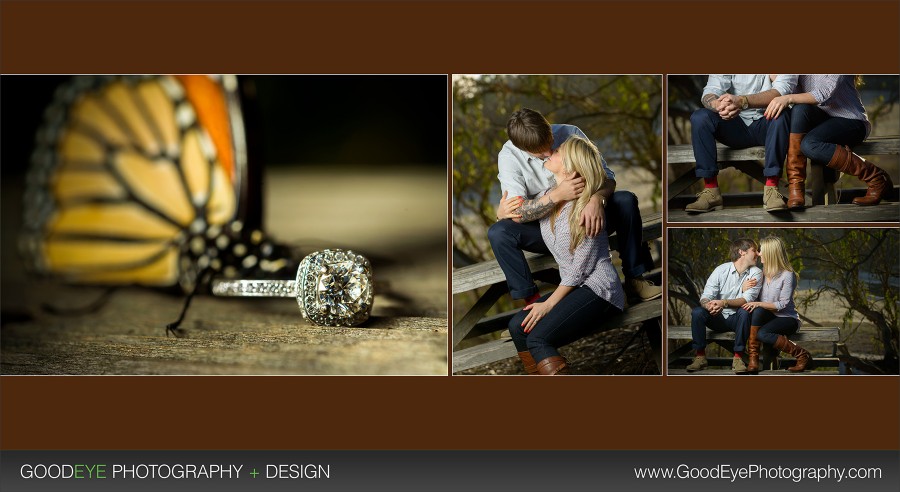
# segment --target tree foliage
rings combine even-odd
[[[640,197],[642,201],[651,199],[657,207],[661,198],[661,79],[657,76],[560,76],[552,75],[530,76],[491,75],[487,76],[462,76],[455,78],[453,85],[453,207],[454,249],[475,261],[486,260],[492,256],[486,240],[486,230],[494,220],[496,206],[500,198],[497,177],[497,154],[507,139],[506,123],[511,113],[523,107],[528,107],[542,112],[550,122],[577,125],[596,144],[614,171],[629,167],[638,167],[649,170],[647,182],[653,185],[653,197]],[[618,187],[627,189],[627,184],[620,181]]]

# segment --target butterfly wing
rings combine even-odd
[[[179,76],[103,77],[81,76],[60,87],[39,131],[25,192],[25,216],[22,249],[31,269],[78,283],[135,284],[150,286],[171,286],[179,283],[179,254],[189,236],[239,220],[240,197],[246,193],[246,155],[235,77]]]

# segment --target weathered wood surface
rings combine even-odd
[[[275,170],[268,175],[266,230],[278,240],[296,245],[306,252],[323,247],[353,248],[372,259],[377,287],[372,319],[361,328],[318,327],[304,322],[294,299],[246,299],[200,296],[194,300],[184,324],[186,338],[166,337],[164,326],[178,317],[183,297],[137,287],[118,289],[99,311],[85,316],[53,316],[41,310],[40,305],[48,302],[60,307],[83,306],[100,295],[101,288],[66,286],[25,276],[15,254],[16,233],[21,219],[20,194],[14,183],[3,182],[2,333],[0,372],[9,374],[447,374],[447,319],[446,180],[445,172],[416,172],[405,169],[345,171],[336,187],[334,172],[299,170]]]
[[[452,270],[452,293],[457,294],[501,282],[505,282],[505,277],[496,260],[491,260]],[[648,241],[659,238],[662,233],[661,213],[646,214],[643,218],[643,241]],[[533,273],[551,268],[558,267],[552,256],[533,253],[526,253],[526,258]],[[611,246],[614,250],[616,236],[614,234],[610,239]]]
[[[769,222],[827,222],[836,223],[859,222],[900,222],[900,205],[896,202],[883,202],[876,206],[861,206],[850,204],[838,204],[826,206],[816,206],[797,211],[766,212],[762,207],[760,198],[760,207],[746,208],[729,208],[727,204],[723,210],[697,214],[686,212],[682,209],[669,208],[668,217],[669,222],[711,222],[732,223],[748,222],[752,223]]]
[[[726,208],[731,207],[762,207],[763,199],[763,192],[740,192],[736,193],[723,193],[723,203]],[[847,205],[852,203],[852,199],[866,195],[867,188],[862,188],[844,188],[839,190],[836,194],[837,195],[827,206],[839,204]],[[682,195],[672,198],[668,203],[669,210],[682,210],[690,203],[696,200],[696,195]],[[886,195],[884,203],[889,203],[896,202],[896,198],[900,193],[900,186],[894,186],[893,190]],[[815,206],[825,206],[827,205],[813,205],[811,199],[811,192],[807,191],[807,208],[811,208]]]
[[[838,327],[802,327],[798,332],[790,336],[790,339],[795,342],[826,341],[838,342],[840,331]],[[692,338],[691,333],[691,327],[685,326],[667,326],[667,338],[677,340],[689,340]],[[735,336],[734,332],[728,332],[720,333],[707,329],[707,340],[734,340]]]
[[[748,374],[740,375],[734,374],[729,368],[715,367],[710,367],[701,371],[689,373],[683,368],[669,368],[666,373],[668,376],[729,376],[733,377],[737,376],[746,377],[772,377],[781,376],[785,377],[798,376],[833,376],[839,374],[838,370],[809,370],[799,373],[794,373],[783,369],[773,370],[765,370],[753,375]]]
[[[900,137],[874,137],[854,147],[853,152],[862,155],[900,155]],[[745,149],[732,149],[719,143],[717,147],[717,161],[761,160],[765,158],[765,147],[752,147]],[[667,160],[668,164],[693,163],[695,159],[692,146],[688,144],[684,145],[668,145],[667,150]]]
[[[456,372],[503,359],[516,356],[517,352],[511,339],[501,339],[488,342],[454,352],[453,357],[453,371]],[[641,303],[627,309],[624,313],[610,318],[599,324],[594,333],[637,323],[662,316],[662,304],[660,300],[655,300]]]

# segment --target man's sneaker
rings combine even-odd
[[[764,210],[768,212],[782,211],[788,209],[784,197],[775,186],[764,186]]]
[[[662,296],[662,289],[660,286],[656,286],[653,282],[639,278],[634,278],[632,279],[627,279],[624,285],[626,294],[628,297],[630,302],[640,302],[647,301],[659,298]]]
[[[708,366],[708,362],[706,356],[702,355],[696,355],[690,365],[687,366],[687,372],[694,372],[706,369]]]
[[[749,372],[746,365],[741,358],[735,357],[732,363],[732,371],[736,374],[745,374]]]
[[[697,194],[697,200],[691,203],[685,207],[685,211],[691,213],[703,213],[723,209],[723,203],[719,188],[704,188],[701,192]]]

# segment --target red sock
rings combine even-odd
[[[765,186],[776,186],[777,188],[779,179],[777,176],[772,176],[766,178]]]
[[[525,299],[526,306],[530,305],[534,303],[540,298],[540,293],[536,293],[526,298]]]
[[[696,351],[696,356],[704,356],[705,358],[706,352],[705,354],[705,349],[701,349]]]
[[[714,176],[710,178],[703,178],[705,183],[704,187],[707,188],[718,188],[718,185],[717,176]]]
[[[742,358],[743,356],[744,355],[742,351],[737,351],[735,352],[734,353],[734,358]]]

